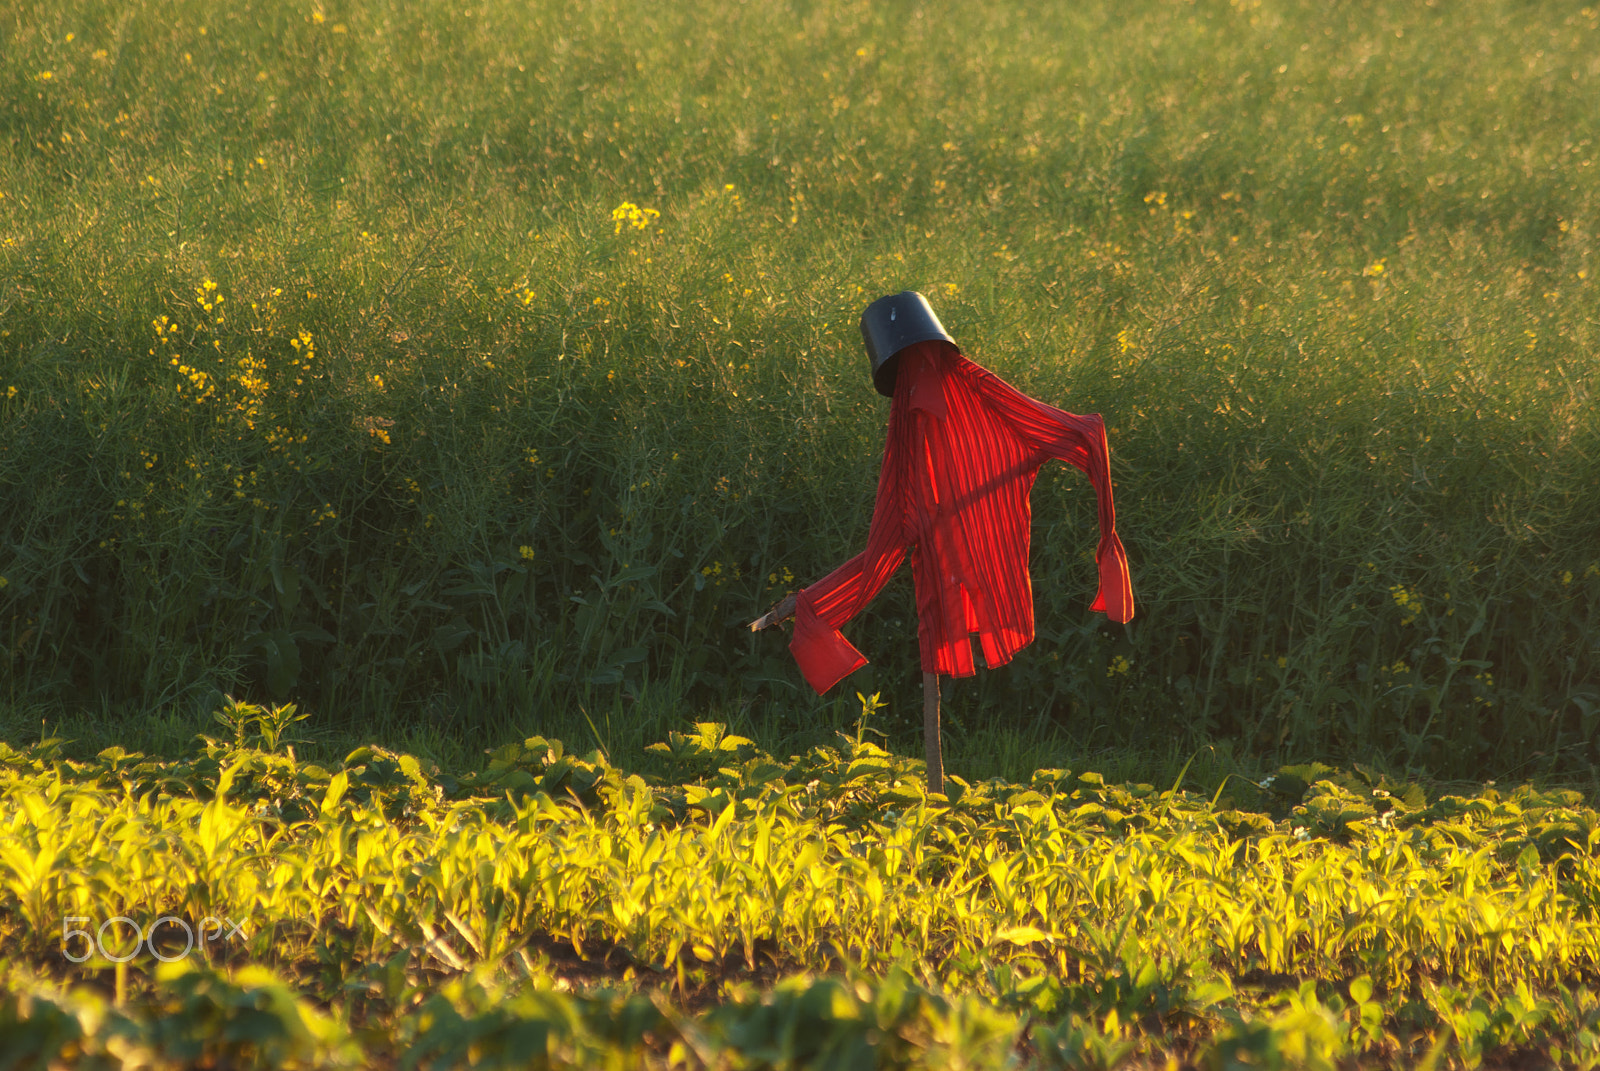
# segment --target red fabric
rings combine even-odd
[[[1116,532],[1107,440],[1100,415],[1074,415],[1027,397],[944,342],[917,343],[900,354],[880,481],[866,549],[798,595],[791,650],[807,680],[820,695],[868,660],[838,631],[876,596],[909,552],[916,590],[922,668],[927,672],[960,677],[975,673],[969,634],[976,632],[988,666],[1002,665],[1035,637],[1028,563],[1031,511],[1029,497],[1038,470],[1047,459],[1058,458],[1086,472],[1097,493],[1100,537],[1097,553],[1100,586],[1091,608],[1124,623],[1134,615],[1127,556]]]

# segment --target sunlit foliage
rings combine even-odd
[[[1596,1060],[1600,816],[1574,793],[1519,791],[1426,799],[1416,787],[1323,767],[1288,767],[1262,785],[1240,784],[1220,798],[1105,780],[1096,773],[1041,769],[1028,784],[950,782],[950,797],[924,795],[920,765],[853,738],[779,762],[711,723],[659,745],[679,777],[653,783],[540,737],[500,749],[483,772],[451,777],[404,755],[364,747],[329,769],[296,760],[285,739],[296,712],[231,705],[231,734],[176,762],[111,750],[86,763],[62,761],[54,743],[0,753],[0,924],[15,979],[2,1014],[36,1024],[52,1015],[103,1044],[121,1021],[142,1046],[225,1045],[215,1022],[271,1006],[272,1026],[253,1042],[306,1052],[476,1046],[497,1035],[512,1053],[520,1021],[550,1022],[550,1052],[576,1067],[620,1046],[698,1066],[780,1045],[858,1047],[917,1066],[938,1066],[946,1046],[982,1067],[1019,1054],[1042,1066],[1113,1063],[1132,1054],[1203,1062],[1298,1053],[1313,1067],[1347,1056],[1417,1059],[1438,1046],[1471,1066],[1486,1053],[1563,1052],[1588,1067]],[[146,929],[156,918],[232,920],[242,931],[186,957],[174,924],[141,955],[127,924],[101,933],[101,951],[66,931],[120,917]],[[114,979],[119,1012],[54,988],[73,979]],[[708,1017],[685,1012],[710,998],[723,1006]],[[844,970],[850,981],[811,981],[807,976]]]

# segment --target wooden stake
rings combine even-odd
[[[940,702],[938,674],[925,672],[923,676],[924,690],[924,726],[928,792],[942,794],[944,790],[941,741],[940,734]]]
[[[928,788],[931,793],[944,793],[944,784],[940,730],[940,697],[938,676],[934,673],[923,673],[925,746]],[[790,594],[760,618],[750,623],[750,630],[757,631],[772,628],[796,613],[796,595]]]

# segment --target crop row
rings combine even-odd
[[[1600,948],[1599,816],[1574,793],[1532,791],[1427,800],[1379,778],[1306,766],[1232,793],[1260,810],[1144,785],[1109,785],[1093,772],[1039,771],[1029,785],[951,782],[950,796],[925,795],[917,765],[856,739],[780,762],[710,725],[659,745],[685,776],[657,785],[539,737],[500,750],[485,771],[452,778],[380,749],[362,748],[333,771],[275,752],[223,741],[173,763],[110,751],[87,764],[63,761],[50,744],[5,752],[0,813],[0,932],[11,954],[49,974],[114,979],[119,997],[168,992],[145,968],[188,951],[178,931],[225,918],[237,931],[204,947],[215,966],[272,968],[351,1023],[391,1023],[449,979],[653,993],[659,1007],[777,1000],[789,974],[851,972],[866,988],[900,975],[931,992],[962,992],[1011,1017],[1018,1052],[1037,1050],[1036,1030],[1074,1016],[1137,1053],[1186,1053],[1229,1027],[1337,1004],[1349,1022],[1325,1050],[1417,1055],[1448,1040],[1469,1061],[1486,1047],[1572,1045],[1589,1029]],[[133,926],[150,937],[144,956],[120,965]]]

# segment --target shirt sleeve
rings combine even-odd
[[[881,590],[904,559],[908,543],[903,486],[903,451],[896,448],[896,422],[892,417],[866,549],[799,593],[796,602],[795,630],[789,647],[806,680],[821,695],[842,679],[868,661],[844,636],[839,628],[858,614]]]
[[[1072,465],[1085,473],[1096,491],[1100,534],[1096,555],[1099,587],[1090,609],[1106,613],[1110,619],[1124,624],[1135,615],[1128,558],[1116,529],[1112,482],[1109,467],[1109,448],[1103,419],[1099,414],[1074,415],[1029,397],[987,370],[972,364],[977,373],[977,386],[982,395],[1032,449]]]

